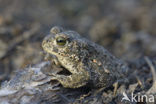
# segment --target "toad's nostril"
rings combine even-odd
[[[45,42],[48,43],[50,42],[49,39],[46,39]]]
[[[43,41],[43,43],[50,42],[49,37],[45,37]]]
[[[49,35],[45,37],[44,40],[46,42],[51,42],[52,41],[54,37],[51,35]]]

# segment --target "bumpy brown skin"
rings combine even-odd
[[[42,47],[46,52],[56,56],[58,63],[64,67],[73,74],[68,76],[56,74],[53,74],[52,80],[53,79],[55,79],[59,81],[64,87],[69,88],[76,88],[89,84],[93,87],[104,87],[104,88],[108,87],[119,80],[121,80],[125,77],[124,73],[125,74],[128,68],[127,67],[123,62],[116,58],[112,55],[104,48],[86,39],[81,37],[77,32],[73,31],[66,31],[61,28],[57,27],[53,27],[51,30],[51,34],[45,37],[45,38],[42,43]],[[67,41],[65,45],[61,46],[58,45],[55,39],[59,37],[64,37]]]

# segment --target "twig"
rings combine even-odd
[[[154,67],[152,63],[148,57],[145,57],[145,59],[151,70],[153,77],[153,84],[151,88],[147,91],[148,94],[152,93],[156,93],[156,72]]]

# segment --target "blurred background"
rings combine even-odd
[[[43,60],[43,51],[41,47],[41,43],[43,39],[49,32],[50,28],[56,25],[64,27],[66,29],[75,30],[83,36],[103,46],[116,56],[121,58],[126,61],[132,61],[143,56],[148,56],[152,57],[156,56],[156,0],[91,0],[28,0],[0,0],[0,81],[3,81],[5,79],[9,79],[13,72],[17,71],[25,67],[39,62]]]

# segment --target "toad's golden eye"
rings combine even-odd
[[[55,39],[57,40],[56,41],[57,45],[62,46],[63,46],[67,43],[67,39],[63,37],[59,37]]]

